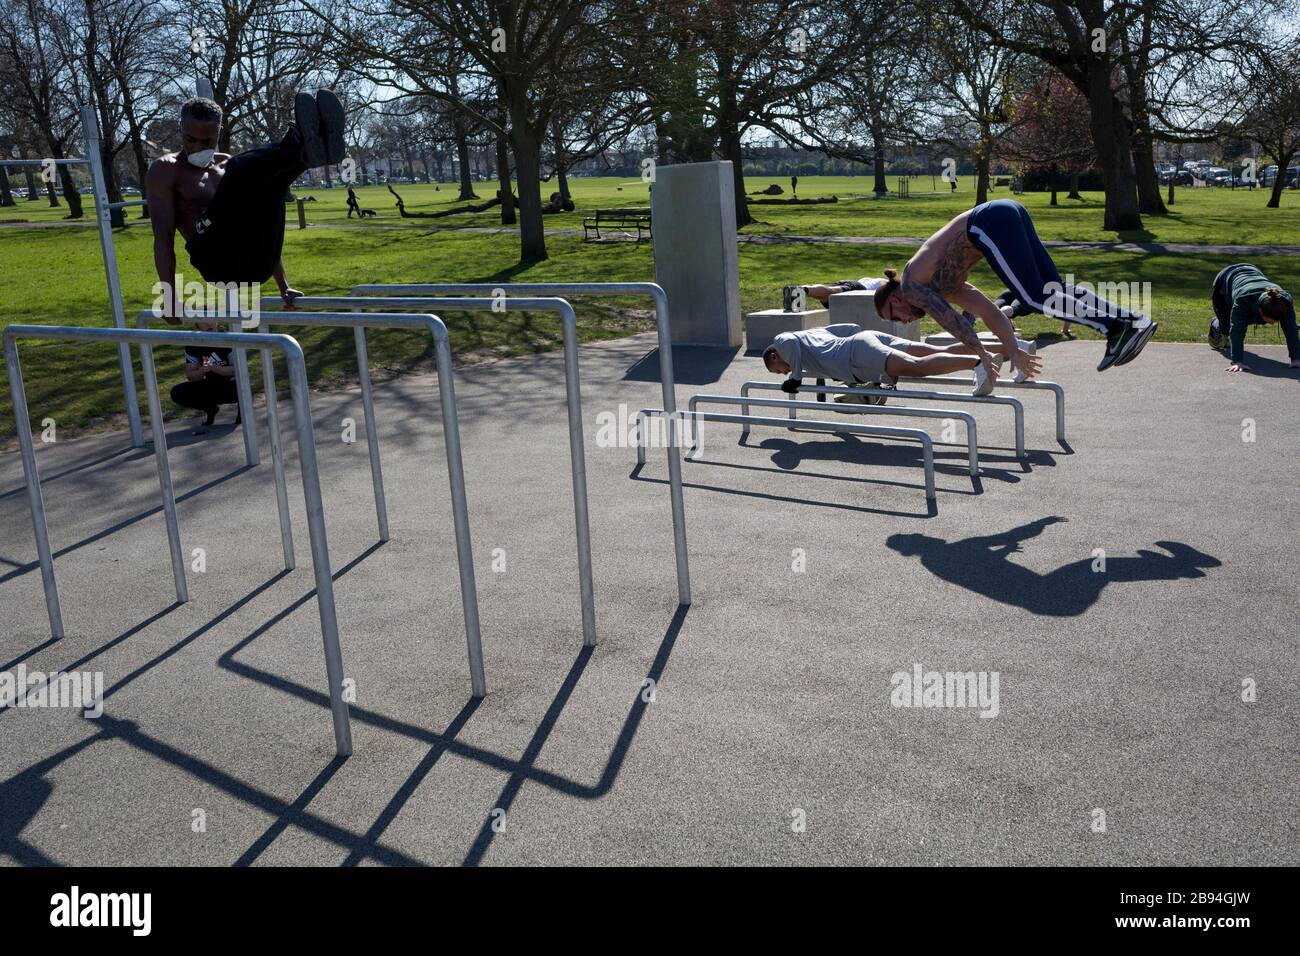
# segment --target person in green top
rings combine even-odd
[[[1212,301],[1215,315],[1210,324],[1209,343],[1217,350],[1228,350],[1231,363],[1226,372],[1249,372],[1250,368],[1243,362],[1245,337],[1248,325],[1280,323],[1287,345],[1291,367],[1300,369],[1300,336],[1297,332],[1296,310],[1292,296],[1266,277],[1255,265],[1240,262],[1223,269],[1213,282]]]

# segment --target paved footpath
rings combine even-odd
[[[1295,601],[1296,378],[1279,347],[1258,348],[1260,375],[1230,376],[1209,347],[1152,342],[1138,362],[1098,375],[1099,342],[1062,343],[1043,350],[1050,375],[1069,390],[1069,448],[1055,442],[1051,396],[1023,393],[1030,466],[1015,463],[1008,409],[977,407],[983,479],[971,482],[961,446],[943,443],[943,422],[879,416],[935,435],[939,513],[926,511],[916,445],[762,428],[741,445],[737,425],[709,426],[701,459],[683,465],[694,604],[678,608],[664,450],[637,469],[625,417],[661,400],[650,334],[582,346],[580,364],[599,645],[582,649],[561,352],[457,369],[456,379],[488,686],[485,700],[470,700],[436,376],[420,371],[375,386],[393,539],[378,545],[366,441],[340,441],[342,419],[362,420],[356,388],[311,394],[344,661],[353,690],[354,756],[335,761],[296,452],[285,420],[298,569],[283,573],[264,419],[258,415],[264,465],[246,470],[229,408],[209,435],[192,437],[193,420],[168,423],[184,549],[205,548],[205,570],[190,572],[191,602],[174,603],[153,460],[116,433],[38,447],[68,636],[50,641],[18,455],[0,456],[0,672],[66,670],[102,673],[103,715],[40,705],[0,710],[0,864],[826,864],[1285,865],[1297,861],[1300,604]],[[764,373],[758,356],[677,348],[678,405],[697,392],[731,392]],[[895,691],[916,670],[985,676],[985,707],[911,708]],[[176,377],[181,357],[159,352],[160,368]],[[1216,488],[1259,489],[1218,502]]]

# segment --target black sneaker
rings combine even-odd
[[[346,114],[341,101],[332,90],[318,90],[316,94],[316,103],[320,121],[320,134],[324,141],[328,164],[338,164],[345,158],[346,152],[345,138]]]
[[[1214,326],[1211,326],[1208,332],[1208,340],[1210,347],[1218,351],[1223,351],[1227,345],[1225,338]]]
[[[299,92],[295,97],[295,124],[302,143],[302,160],[310,168],[318,168],[329,164],[326,146],[321,134],[321,120],[316,98],[307,92]]]
[[[1154,335],[1158,327],[1158,323],[1152,322],[1142,328],[1139,336],[1129,348],[1114,364],[1118,366],[1124,365],[1136,358],[1148,342]]]
[[[1016,296],[1012,290],[1006,289],[993,300],[995,305],[1000,309],[1005,308],[1010,308],[1012,312],[1011,318],[1015,318],[1033,314],[1031,310],[1024,305]]]
[[[1148,320],[1148,324],[1140,326],[1128,321],[1118,322],[1114,330],[1107,337],[1106,351],[1097,369],[1100,373],[1117,364],[1123,364],[1136,356],[1154,333],[1157,323]]]

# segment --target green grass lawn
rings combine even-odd
[[[1048,193],[1027,193],[1015,198],[1030,209],[1041,237],[1048,240],[1300,245],[1300,190],[1284,190],[1281,209],[1265,209],[1269,193],[1265,190],[1195,189],[1179,187],[1169,216],[1144,216],[1144,230],[1118,233],[1102,229],[1104,198],[1101,193],[1085,192],[1082,200],[1067,200],[1061,192],[1058,207],[1050,207]],[[810,206],[750,206],[756,223],[746,228],[746,233],[892,237],[923,237],[974,202],[974,178],[961,177],[955,194],[946,188],[933,192],[930,176],[911,180],[911,199],[873,198],[870,177],[800,177],[800,198],[838,196],[839,203]],[[599,208],[646,207],[649,203],[648,186],[637,178],[579,177],[570,180],[576,211],[546,216],[547,229],[582,229],[582,219]],[[437,229],[500,225],[499,209],[455,215],[439,219],[399,218],[393,197],[383,185],[357,188],[361,205],[378,213],[359,224]],[[458,188],[454,183],[430,184],[396,184],[409,212],[436,212],[468,205],[457,201]],[[347,222],[345,189],[302,190],[299,195],[316,199],[306,204],[308,222],[324,225]],[[0,223],[23,219],[35,222],[61,221],[67,208],[50,209],[45,199],[0,210]],[[789,192],[789,177],[747,177],[746,184],[752,194],[775,182]],[[496,182],[474,183],[482,200],[494,195]],[[1006,187],[993,191],[991,198],[1011,197]],[[542,184],[544,197],[557,187],[554,182]],[[138,221],[138,210],[127,209],[129,221]],[[896,189],[898,176],[888,177],[889,188]],[[290,206],[289,220],[295,222],[295,212]]]
[[[288,230],[284,258],[291,283],[309,294],[345,294],[352,285],[366,282],[651,280],[654,273],[650,244],[584,244],[578,236],[549,237],[550,261],[521,268],[516,236],[416,229]],[[0,229],[0,325],[15,322],[108,325],[111,321],[96,231],[84,228]],[[1092,282],[1150,282],[1161,341],[1201,341],[1209,315],[1209,283],[1228,260],[1221,256],[1061,251],[1054,255],[1061,271]],[[33,421],[52,415],[66,435],[121,411],[115,348],[31,342],[21,349]],[[906,247],[819,244],[740,246],[741,295],[746,311],[778,305],[781,285],[877,274],[887,265],[901,266],[914,250]],[[766,232],[815,233],[912,236],[927,233],[964,205],[949,196],[879,201],[869,199],[804,209],[756,206]],[[454,348],[461,362],[558,348],[561,330],[553,315],[446,314]],[[1213,192],[1218,205],[1192,203],[1207,191],[1180,190],[1181,241],[1193,241],[1223,218],[1221,241],[1246,242],[1250,223],[1261,223],[1255,241],[1296,241],[1273,230],[1275,211],[1243,205],[1261,194]],[[151,304],[153,276],[150,232],[132,227],[115,233],[128,315]],[[355,379],[351,334],[346,330],[301,330],[312,382],[326,386]],[[598,299],[579,304],[580,334],[585,342],[652,328],[646,301]],[[413,333],[371,332],[371,361],[381,375],[432,362],[427,342]],[[576,180],[579,214],[547,218],[551,228],[580,227],[583,205],[644,204],[644,187],[632,179],[617,193],[617,180]],[[1047,210],[1045,197],[1026,196],[1045,235],[1100,239],[1098,208]],[[1256,256],[1252,259],[1284,286],[1300,292],[1300,256]],[[451,187],[398,186],[412,208],[433,208],[452,196]],[[312,222],[343,218],[343,191],[333,189],[309,206]],[[847,197],[846,185],[869,185],[869,180],[801,178],[801,195],[830,190]],[[1056,324],[1040,316],[1018,322],[1029,335],[1054,331]],[[180,379],[181,364],[159,354],[164,387]],[[991,272],[981,265],[972,280],[991,295],[1001,290]],[[12,408],[0,401],[0,438],[13,435]],[[380,207],[385,190],[361,190],[362,205]],[[495,212],[459,218],[463,224],[495,225]],[[1260,331],[1250,341],[1280,342],[1276,331]],[[1230,200],[1238,212],[1224,211]],[[753,180],[755,190],[768,180]]]

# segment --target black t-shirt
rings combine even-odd
[[[185,355],[187,366],[195,366],[224,367],[230,364],[231,349],[225,348],[200,347],[185,347]]]

